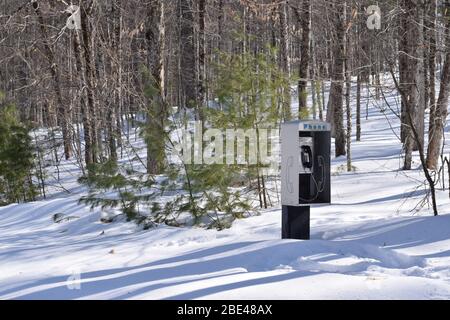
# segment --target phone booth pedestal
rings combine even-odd
[[[282,206],[282,239],[287,239],[310,240],[310,206]]]

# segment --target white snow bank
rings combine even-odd
[[[344,158],[334,159],[332,165],[332,205],[313,207],[311,213],[312,241],[280,241],[281,217],[280,208],[264,211],[261,215],[236,222],[231,229],[220,232],[195,228],[180,229],[163,226],[147,231],[141,231],[132,223],[118,222],[106,225],[99,222],[102,213],[98,209],[91,213],[88,207],[76,203],[85,190],[76,184],[73,166],[62,164],[61,171],[71,173],[64,176],[65,187],[74,192],[70,197],[58,192],[49,200],[0,208],[0,299],[269,299],[450,299],[450,214],[450,201],[447,191],[438,191],[440,217],[432,217],[428,208],[412,211],[425,194],[421,185],[423,178],[416,155],[414,165],[416,170],[405,172],[398,170],[401,166],[401,145],[396,136],[399,132],[399,122],[394,115],[380,113],[381,106],[370,100],[368,119],[363,118],[363,142],[353,142],[353,163],[357,172],[343,173]],[[67,219],[57,224],[52,220],[53,214],[63,214]],[[387,97],[394,106],[395,97]],[[446,141],[450,141],[450,136],[446,131]]]

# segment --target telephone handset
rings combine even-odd
[[[302,164],[304,168],[312,169],[313,165],[313,159],[312,150],[310,146],[302,146],[301,149],[301,158]]]

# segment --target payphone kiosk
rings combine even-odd
[[[282,124],[281,133],[281,189],[282,211],[282,239],[310,239],[310,206],[316,204],[327,204],[331,203],[330,182],[330,165],[331,139],[330,124],[319,121],[295,121]]]

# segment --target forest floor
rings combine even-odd
[[[162,226],[144,232],[133,223],[119,222],[107,224],[100,223],[101,209],[90,211],[88,207],[78,204],[78,199],[87,191],[75,182],[79,173],[73,164],[63,163],[60,168],[65,179],[62,185],[72,193],[55,192],[46,200],[0,208],[0,299],[450,299],[450,200],[447,191],[438,190],[439,217],[433,217],[431,208],[414,209],[424,197],[423,176],[416,154],[413,171],[402,172],[401,144],[397,137],[400,123],[393,113],[380,101],[380,105],[373,104],[371,99],[368,109],[368,119],[363,118],[362,125],[363,131],[362,142],[353,141],[353,162],[355,172],[345,173],[345,158],[332,159],[332,205],[311,208],[311,241],[280,240],[281,228],[281,211],[279,207],[263,211],[261,215],[235,222],[232,228],[224,231],[206,230],[194,227],[178,228]],[[59,213],[71,218],[58,224],[53,221],[52,216]]]

